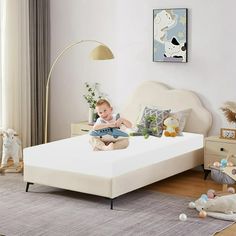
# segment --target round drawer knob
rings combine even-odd
[[[220,148],[220,151],[224,151],[224,148]]]

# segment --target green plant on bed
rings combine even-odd
[[[144,136],[145,140],[146,139],[151,135],[152,135],[152,134],[157,132],[157,127],[152,127],[151,124],[156,120],[156,116],[152,115],[149,115],[144,117],[144,124],[139,124],[137,125],[138,129],[138,131],[130,134],[132,136]]]

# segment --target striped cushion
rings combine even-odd
[[[148,125],[151,131],[151,134],[155,136],[160,137],[162,136],[163,128],[163,123],[165,119],[169,116],[170,110],[160,110],[156,108],[153,108],[145,107],[143,111],[143,112],[140,123],[139,122],[139,127],[147,127],[147,125]],[[152,116],[154,117],[154,120],[148,124],[148,122],[146,121],[148,117],[149,117]]]

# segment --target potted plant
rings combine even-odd
[[[90,85],[90,84],[86,82],[85,84],[86,92],[83,96],[88,104],[89,108],[88,122],[90,123],[94,123],[95,122],[97,117],[96,116],[95,109],[97,100],[102,98],[102,94],[99,90],[99,84],[97,83]]]

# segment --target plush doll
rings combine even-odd
[[[16,135],[15,131],[12,129],[8,129],[7,131],[3,131],[3,147],[2,156],[1,167],[5,167],[7,166],[7,162],[10,157],[13,159],[14,163],[15,166],[17,167],[19,163],[19,160],[22,159],[22,154],[21,143],[17,136]]]
[[[171,117],[169,117],[164,120],[164,124],[165,128],[164,135],[168,137],[174,137],[178,134],[179,130],[179,122],[177,118],[169,116]]]
[[[232,194],[228,195],[217,197],[213,199],[205,200],[201,198],[195,201],[195,206],[198,211],[204,210],[208,212],[221,212],[227,214],[231,214],[236,213],[236,194]]]

